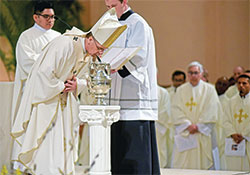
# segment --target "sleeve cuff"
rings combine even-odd
[[[207,136],[209,136],[211,133],[212,129],[209,127],[213,127],[212,126],[208,127],[210,126],[206,124],[201,124],[199,123],[197,124],[199,132]]]
[[[183,124],[176,126],[176,130],[177,134],[179,134],[184,131],[188,128],[188,126],[192,124],[189,120],[185,120],[187,121]]]
[[[76,95],[78,96],[84,88],[87,88],[87,80],[85,79],[81,79],[77,78],[77,84]]]

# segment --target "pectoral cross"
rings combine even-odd
[[[192,111],[192,107],[197,105],[197,103],[193,102],[193,97],[191,97],[190,102],[191,103],[187,102],[185,105],[188,107],[190,107],[190,111]]]
[[[243,120],[241,119],[244,118],[246,119],[248,116],[246,112],[243,116],[243,111],[244,113],[243,109],[240,109],[239,111],[239,115],[235,114],[234,113],[234,117],[235,119],[239,118],[238,121],[240,124]]]

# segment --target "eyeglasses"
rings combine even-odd
[[[54,20],[56,19],[56,16],[54,15],[40,14],[35,14],[41,16],[47,20],[51,19]]]
[[[197,75],[201,73],[196,71],[195,72],[189,71],[188,74],[191,75]]]

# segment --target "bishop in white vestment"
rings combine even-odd
[[[96,23],[88,33],[85,33],[76,28],[74,28],[63,35],[57,38],[47,45],[34,65],[28,78],[21,103],[11,134],[14,139],[18,143],[19,149],[13,149],[13,160],[20,162],[25,166],[29,173],[34,174],[50,175],[69,174],[75,174],[74,162],[77,160],[78,134],[79,123],[78,114],[78,96],[82,89],[87,88],[87,80],[88,64],[93,61],[92,56],[101,54],[105,48],[109,47],[118,36],[125,30],[126,26],[121,26],[118,20],[114,9],[111,9]]]

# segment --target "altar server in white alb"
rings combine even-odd
[[[224,130],[226,134],[226,145],[225,149],[226,169],[236,171],[250,171],[250,126],[249,128],[250,122],[250,74],[244,73],[239,75],[237,79],[237,85],[239,93],[230,99],[227,108],[225,108],[226,116],[224,122]],[[230,140],[234,141],[230,143]]]
[[[13,160],[18,161],[23,164],[29,173],[40,175],[48,175],[75,174],[74,162],[77,160],[77,145],[79,122],[78,115],[79,111],[78,100],[78,96],[82,89],[87,88],[87,82],[86,77],[88,73],[88,64],[93,61],[95,56],[103,53],[104,49],[110,46],[113,42],[126,28],[119,23],[116,14],[115,9],[111,9],[105,13],[103,17],[98,21],[88,33],[83,32],[79,29],[75,28],[56,38],[46,46],[40,56],[35,63],[27,80],[26,86],[20,106],[12,131],[12,136],[18,144],[19,149],[13,148]]]
[[[115,7],[119,20],[123,24],[127,24],[128,28],[127,29],[114,44],[114,46],[126,47],[141,47],[141,50],[117,72],[113,74],[111,91],[109,101],[110,99],[111,104],[118,104],[121,106],[120,115],[120,120],[111,126],[111,170],[113,174],[160,174],[155,131],[155,122],[158,118],[157,82],[156,69],[155,48],[153,32],[151,28],[145,20],[139,15],[133,12],[127,3],[127,0],[105,0],[107,8]]]
[[[212,150],[215,149],[216,151],[216,136],[214,130],[216,129],[215,126],[220,105],[218,97],[215,89],[212,85],[205,82],[201,80],[202,72],[202,65],[196,61],[189,64],[188,69],[188,77],[189,81],[181,86],[177,88],[176,96],[173,100],[172,112],[172,116],[171,120],[175,126],[174,147],[172,164],[173,168],[198,169],[204,169],[206,170],[214,168],[214,164]],[[218,154],[214,154],[217,159],[219,156]]]
[[[17,111],[18,110],[25,85],[28,75],[30,72],[33,65],[42,51],[42,50],[49,42],[61,34],[53,29],[55,19],[55,15],[52,3],[47,1],[37,1],[34,7],[34,12],[33,17],[35,24],[30,28],[24,31],[20,36],[17,43],[16,50],[16,63],[17,61],[16,69],[14,89],[13,93],[12,114],[11,120],[13,125]]]

